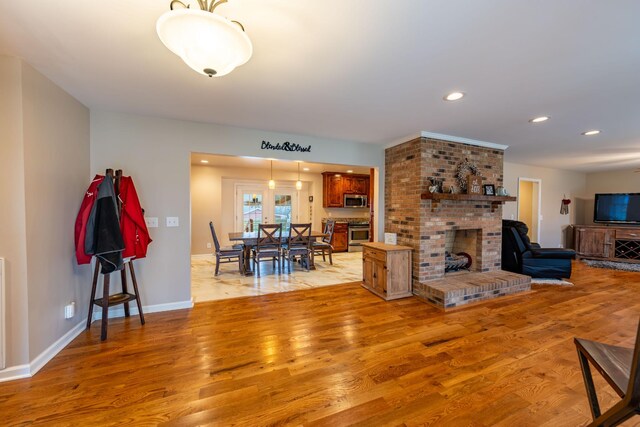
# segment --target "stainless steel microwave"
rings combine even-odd
[[[344,194],[344,202],[343,207],[349,207],[358,208],[367,207],[367,195],[348,194]]]

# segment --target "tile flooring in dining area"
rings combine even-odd
[[[220,274],[215,277],[215,256],[211,254],[199,255],[191,255],[191,272],[192,294],[194,302],[201,302],[247,296],[253,296],[307,289],[353,282],[362,280],[362,252],[333,253],[333,265],[329,265],[329,260],[323,261],[321,256],[315,256],[315,270],[307,271],[298,264],[292,264],[290,273],[287,265],[280,271],[276,266],[275,270],[271,262],[260,262],[261,275],[243,276],[239,273],[237,263],[224,263],[220,265]]]

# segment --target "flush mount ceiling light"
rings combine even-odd
[[[160,16],[155,27],[159,37],[166,47],[181,58],[187,65],[199,73],[212,77],[224,76],[249,60],[252,54],[252,43],[244,31],[244,27],[238,21],[232,21],[214,13],[217,6],[227,2],[227,0],[197,0],[201,10],[191,10],[190,6],[178,0],[173,0],[170,4],[170,10]],[[183,8],[174,10],[176,3]]]
[[[200,160],[200,162],[204,164],[208,164],[210,162],[207,160]]]
[[[304,171],[308,171],[311,170],[307,167],[304,167],[303,170]]]
[[[547,121],[551,117],[547,116],[538,116],[540,117],[536,117],[529,120],[530,123],[539,123]]]
[[[582,134],[580,135],[587,136],[591,136],[600,134],[602,132],[599,130],[590,130],[588,131],[582,132]]]
[[[462,92],[461,92],[455,91],[457,92],[452,92],[443,97],[444,100],[449,101],[456,101],[461,99],[466,95]]]

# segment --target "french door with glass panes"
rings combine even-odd
[[[294,187],[287,187],[281,186],[271,190],[265,185],[237,185],[236,190],[236,206],[235,231],[257,231],[259,224],[266,224],[279,223],[283,225],[283,230],[288,230],[290,223],[299,221],[299,210],[297,192]]]

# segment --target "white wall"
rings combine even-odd
[[[147,259],[137,261],[137,269],[143,305],[150,305],[186,301],[190,299],[190,186],[190,153],[195,152],[229,155],[239,155],[268,158],[276,157],[286,160],[383,167],[383,150],[381,146],[349,142],[208,124],[101,111],[91,111],[91,172],[103,173],[106,168],[123,169],[124,173],[133,177],[142,204],[146,211],[146,216],[160,217],[160,228],[149,229],[154,242],[150,245]],[[313,146],[310,153],[296,153],[261,150],[260,146],[263,139],[275,143],[287,141]],[[169,228],[164,226],[165,216],[179,216],[181,227]],[[380,206],[378,212],[384,211]]]
[[[504,167],[504,186],[511,195],[517,195],[518,177],[541,179],[541,211],[543,218],[540,224],[540,244],[544,247],[552,247],[565,246],[567,229],[569,225],[584,221],[584,205],[582,201],[584,197],[586,186],[586,173],[569,171],[505,162]],[[517,204],[513,202],[506,202],[503,208],[503,218],[508,219],[517,218]],[[565,195],[572,200],[569,215],[560,215],[561,200]]]

